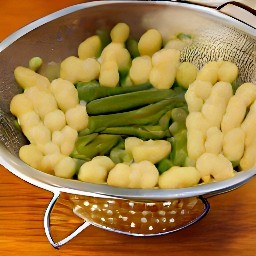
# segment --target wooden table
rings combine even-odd
[[[91,255],[142,255],[180,255],[184,256],[217,255],[246,255],[251,256],[256,255],[256,195],[255,191],[256,181],[252,180],[240,188],[232,192],[218,196],[209,199],[211,209],[208,215],[199,222],[185,229],[172,234],[156,237],[137,237],[127,236],[106,231],[93,227],[89,227],[63,247],[57,250],[52,247],[46,238],[43,225],[43,218],[45,210],[51,198],[51,193],[33,186],[21,180],[0,166],[0,249],[1,255],[34,255],[38,256],[51,255]],[[40,17],[64,7],[82,2],[78,0],[46,1],[48,0],[24,0],[20,1],[10,0],[1,2],[0,15],[0,41],[22,26]],[[66,225],[60,226],[60,231],[66,232],[65,228],[78,222],[75,217],[70,217]]]

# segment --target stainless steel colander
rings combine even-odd
[[[13,71],[16,66],[21,65],[27,66],[28,60],[35,56],[41,56],[45,63],[53,61],[58,63],[67,56],[76,55],[77,46],[87,37],[94,34],[97,29],[104,28],[112,28],[117,22],[126,22],[131,28],[132,37],[138,38],[145,30],[153,27],[159,30],[166,40],[170,35],[180,32],[193,34],[195,39],[191,45],[183,50],[181,55],[182,61],[191,61],[200,68],[208,61],[224,59],[236,63],[240,71],[239,78],[241,82],[251,82],[256,83],[256,30],[254,26],[256,17],[249,13],[253,23],[249,24],[225,14],[216,9],[193,4],[163,1],[98,1],[73,6],[54,13],[32,23],[14,33],[0,44],[0,147],[0,163],[11,172],[25,181],[54,193],[53,198],[45,214],[45,227],[47,236],[53,246],[60,246],[69,240],[89,224],[126,234],[139,235],[155,235],[169,233],[194,223],[208,212],[209,206],[206,197],[229,191],[242,185],[256,174],[256,169],[241,172],[228,180],[182,189],[126,189],[116,188],[106,185],[99,185],[59,178],[36,170],[28,166],[18,158],[18,150],[26,141],[20,132],[13,124],[13,118],[9,112],[9,104],[12,97],[21,91],[14,80]],[[68,237],[60,242],[56,242],[52,239],[50,231],[50,214],[53,207],[60,195],[68,202],[74,213],[84,219],[84,224]]]

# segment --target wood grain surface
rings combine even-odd
[[[103,230],[90,226],[67,244],[57,250],[52,247],[48,241],[44,231],[43,218],[46,208],[51,198],[52,194],[29,184],[18,178],[4,168],[0,166],[0,252],[2,256],[17,255],[53,256],[62,255],[74,256],[79,255],[101,256],[110,255],[155,255],[200,256],[204,255],[211,256],[216,255],[235,256],[239,255],[250,256],[256,255],[256,182],[254,178],[245,185],[234,191],[210,198],[211,209],[207,216],[197,223],[183,230],[170,234],[157,237],[136,237],[123,235]],[[17,29],[36,19],[65,7],[82,2],[74,0],[49,1],[45,0],[24,0],[20,1],[14,0],[0,2],[0,41]],[[65,209],[59,212],[59,217],[63,212],[63,219],[55,218],[55,231],[58,236],[64,236],[71,229],[80,223],[79,219]]]

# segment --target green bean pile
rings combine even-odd
[[[149,83],[132,87],[120,87],[110,88],[102,86],[96,81],[85,83],[78,83],[77,85],[79,100],[87,102],[87,112],[89,115],[89,120],[88,127],[80,132],[73,152],[72,157],[88,161],[98,155],[108,155],[116,163],[121,162],[124,157],[128,157],[124,153],[124,139],[129,136],[147,140],[171,139],[172,135],[169,129],[170,124],[173,123],[173,134],[178,134],[180,129],[185,129],[185,116],[187,113],[184,95],[185,91],[168,89],[161,90],[155,89]],[[123,157],[116,158],[120,150],[120,155],[124,154]],[[173,155],[175,163],[177,160]],[[112,157],[114,153],[115,157]]]

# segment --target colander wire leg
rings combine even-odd
[[[50,218],[52,210],[60,195],[60,192],[55,192],[54,191],[53,196],[45,212],[44,219],[44,227],[46,235],[51,245],[56,249],[62,246],[71,240],[75,237],[86,228],[90,225],[90,223],[86,221],[83,223],[69,235],[65,238],[60,241],[56,242],[53,239],[51,233],[50,222]]]

